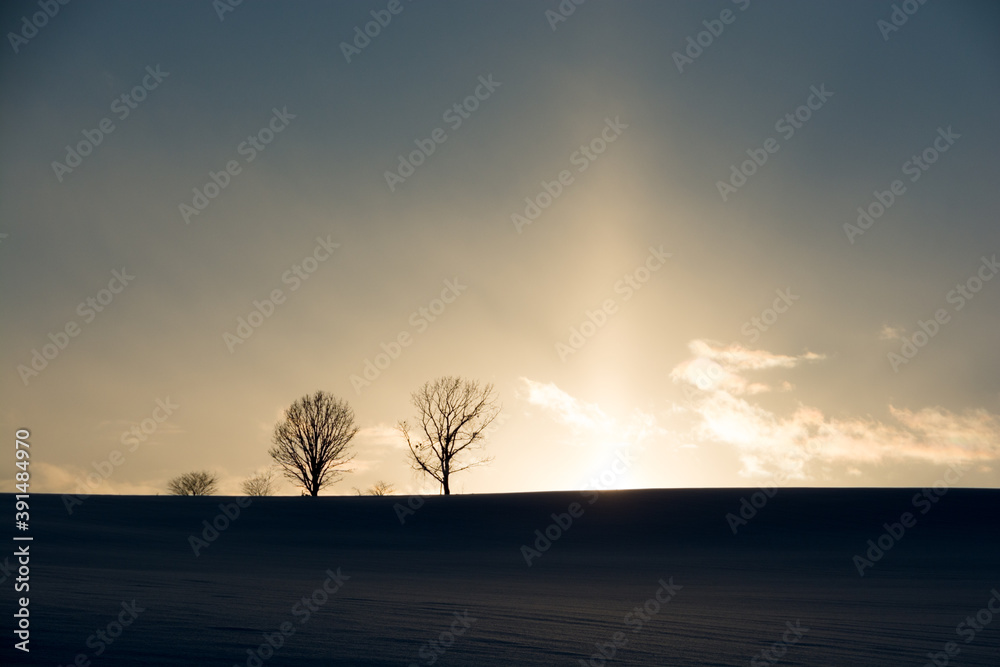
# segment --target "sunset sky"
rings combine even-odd
[[[927,3],[894,19],[892,2],[562,2],[493,2],[195,2],[72,2],[34,31],[26,27],[38,2],[5,2],[0,17],[6,38],[0,58],[0,278],[3,288],[3,433],[30,428],[34,492],[164,493],[168,478],[198,468],[219,472],[222,492],[237,493],[241,479],[268,465],[271,430],[291,401],[322,388],[351,402],[359,425],[354,472],[324,493],[343,495],[386,479],[404,494],[438,490],[409,470],[395,422],[413,416],[410,393],[435,376],[457,375],[494,383],[504,408],[487,446],[494,463],[453,478],[453,492],[476,493],[605,487],[924,486],[962,462],[962,486],[1000,487],[1000,189],[996,184],[1000,146],[1000,6],[987,0]],[[82,481],[117,449],[123,461],[96,487]]]

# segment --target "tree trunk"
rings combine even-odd
[[[450,495],[449,479],[447,475],[445,475],[442,482],[444,495]]]

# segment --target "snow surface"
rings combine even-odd
[[[757,489],[604,491],[593,504],[577,492],[429,497],[402,525],[393,506],[406,497],[257,498],[196,557],[188,540],[235,498],[93,496],[68,515],[60,495],[31,495],[31,654],[15,651],[9,629],[0,652],[0,665],[36,665],[87,665],[264,665],[271,666],[422,665],[747,665],[786,634],[788,621],[809,629],[781,655],[779,665],[924,665],[951,640],[961,650],[950,665],[1000,665],[1000,614],[966,643],[956,626],[987,605],[993,588],[1000,589],[1000,491],[951,489],[924,515],[913,504],[914,489],[780,489],[735,536],[725,518]],[[861,578],[852,559],[909,510],[917,523]],[[584,512],[529,568],[520,549],[576,501]],[[92,634],[110,624],[133,599],[144,611],[98,656]],[[292,609],[338,570],[349,578],[306,621]],[[673,578],[677,594],[639,626],[625,618]],[[267,660],[247,659],[284,621],[295,630]],[[456,622],[455,612],[476,620],[442,654],[431,647]],[[620,631],[627,642],[609,660],[586,662]],[[3,584],[6,610],[14,610],[13,574]]]

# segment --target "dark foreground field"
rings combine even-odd
[[[14,571],[3,582],[6,627],[0,661],[4,665],[395,665],[813,665],[925,665],[934,657],[939,665],[1000,665],[1000,613],[1000,595],[990,602],[1000,584],[1000,491],[952,489],[936,503],[913,498],[920,490],[781,489],[734,535],[727,520],[755,490],[656,490],[601,493],[599,497],[568,493],[431,497],[401,523],[393,506],[405,497],[264,498],[255,500],[234,519],[219,519],[221,502],[232,515],[235,498],[92,497],[68,515],[60,496],[31,496],[30,655],[13,650]],[[889,549],[860,576],[856,561],[906,511],[915,519]],[[548,528],[557,539],[528,566],[522,550],[574,503],[581,503],[569,528]],[[214,518],[223,529],[195,555],[188,536],[200,535]]]

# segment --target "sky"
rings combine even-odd
[[[0,49],[0,280],[2,284],[2,432],[31,431],[32,491],[57,493],[165,493],[167,479],[190,470],[215,470],[223,493],[238,493],[240,480],[266,467],[273,426],[295,399],[321,389],[348,400],[357,417],[353,470],[325,494],[350,494],[385,479],[400,493],[437,493],[436,485],[410,471],[396,423],[415,416],[409,395],[427,380],[451,374],[493,384],[504,409],[485,443],[493,464],[454,476],[453,493],[487,493],[589,488],[932,485],[958,463],[962,486],[1000,487],[1000,303],[997,158],[1000,153],[1000,8],[994,2],[655,2],[565,1],[280,3],[202,1],[69,3],[43,16],[44,2],[6,2],[0,14],[6,42]]]

